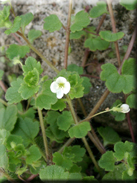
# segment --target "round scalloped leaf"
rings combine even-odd
[[[42,35],[42,32],[39,30],[31,29],[28,34],[28,38],[31,43],[33,43],[34,40],[38,38]]]
[[[0,129],[4,129],[8,131],[12,131],[16,122],[17,118],[17,107],[14,105],[9,105],[6,109],[2,108],[0,110]]]
[[[5,34],[9,35],[9,34],[17,32],[20,28],[21,24],[21,19],[18,15],[16,18],[15,16],[14,22],[12,27],[4,32]]]
[[[86,35],[86,32],[84,31],[78,31],[70,33],[70,39],[79,39],[84,35]]]
[[[5,142],[10,134],[10,132],[4,129],[0,129],[0,144],[5,144]]]
[[[124,36],[124,33],[122,32],[114,33],[110,31],[100,31],[99,36],[100,34],[101,38],[105,40],[105,41],[112,42],[116,41],[120,39]]]
[[[72,115],[70,111],[63,111],[63,112],[57,119],[57,124],[60,130],[67,131],[71,125],[73,122],[74,124],[74,121]]]
[[[127,61],[126,59],[122,67],[122,74],[127,75],[135,75],[136,71],[136,60],[133,58],[129,58]]]
[[[10,86],[6,92],[6,93],[5,97],[9,104],[17,103],[21,101],[22,100],[24,99],[22,98],[20,93],[18,91],[23,80],[19,78],[17,80],[12,82],[11,84],[11,88]]]
[[[118,181],[122,180],[122,174],[126,169],[126,167],[124,163],[122,163],[116,166],[115,167],[113,171],[105,174],[102,180],[107,182],[108,180],[109,182],[112,181],[114,182],[115,180],[115,182]]]
[[[8,169],[9,163],[9,159],[7,154],[6,147],[4,145],[0,145],[0,168],[2,168],[6,170]]]
[[[29,71],[32,71],[35,67],[38,71],[40,75],[43,71],[43,68],[42,70],[40,62],[36,62],[38,61],[32,57],[28,57],[25,62],[25,65],[22,66],[22,68],[25,76]]]
[[[65,99],[58,99],[58,100],[55,104],[51,105],[51,109],[53,110],[57,110],[62,111],[65,107],[66,109],[66,104],[64,100]]]
[[[8,150],[12,150],[13,148],[19,144],[22,144],[23,140],[22,138],[15,135],[11,135],[13,134],[9,135],[9,136],[6,141],[6,146]]]
[[[13,131],[12,132],[13,135],[16,135],[22,137],[24,146],[27,147],[34,139],[37,135],[39,131],[39,123],[37,121],[33,122],[32,119],[26,117],[25,119],[19,118]]]
[[[13,59],[15,57],[20,56],[18,57],[23,58],[26,54],[30,52],[30,50],[28,46],[24,46],[13,44],[11,45],[10,45],[6,52],[6,54],[9,59]]]
[[[102,155],[100,160],[99,161],[99,165],[100,167],[105,169],[105,171],[113,171],[115,167],[115,157],[113,156],[113,152],[112,151],[108,151],[106,152]]]
[[[81,173],[70,173],[69,176],[69,180],[72,180],[74,182],[80,180],[82,180],[82,176]]]
[[[83,74],[83,68],[79,66],[78,66],[75,64],[70,64],[69,66],[68,64],[67,71],[69,71],[73,72],[74,71],[78,73],[79,74]]]
[[[29,153],[26,158],[26,162],[27,164],[31,164],[36,161],[40,159],[42,155],[41,154],[41,153],[36,145],[32,145],[29,149]]]
[[[133,94],[131,94],[127,97],[126,102],[129,106],[130,108],[134,108],[137,109],[137,105],[136,98],[137,100],[137,95],[132,93]]]
[[[49,16],[44,19],[45,23],[44,24],[44,28],[45,30],[49,30],[49,32],[53,32],[59,30],[60,30],[61,26],[62,28],[62,23],[61,22],[57,16],[57,15],[52,14],[52,15]]]
[[[113,129],[114,128],[108,127],[101,127],[97,128],[98,133],[100,134],[103,139],[103,143],[105,147],[107,145],[110,144],[114,144],[119,141],[121,140],[119,136]]]
[[[89,15],[91,18],[96,18],[100,16],[105,13],[108,13],[106,3],[103,1],[99,1],[101,2],[97,2],[97,6],[95,6],[90,10]]]
[[[40,170],[39,176],[40,174],[40,179],[44,181],[48,180],[52,181],[50,180],[64,180],[68,179],[69,175],[69,174],[68,172],[64,172],[64,169],[62,167],[55,165],[50,165],[52,166],[48,166],[45,168]]]
[[[21,96],[23,99],[27,99],[31,97],[36,93],[38,92],[40,86],[28,86],[28,84],[27,84],[24,82],[23,82],[20,87],[18,91],[20,94],[21,92]]]
[[[91,86],[92,87],[90,80],[88,77],[82,77],[83,81],[82,84],[84,88],[84,94],[88,94],[90,91]]]
[[[126,8],[128,10],[134,10],[137,6],[137,0],[129,0],[131,1],[127,0],[120,0],[120,4]]]
[[[72,24],[70,28],[72,32],[79,31],[80,31],[85,27],[88,25],[89,25],[90,21],[88,13],[87,13],[83,10],[81,11],[79,11],[75,16],[74,20],[74,24],[73,25]]]
[[[71,160],[66,158],[59,153],[60,152],[55,152],[53,155],[53,162],[57,165],[64,168],[65,169],[69,170],[73,165],[72,161]]]
[[[81,138],[86,136],[89,130],[90,132],[91,128],[89,122],[83,122],[83,123],[76,125],[70,128],[68,132],[70,137],[73,138],[73,137],[77,138]]]
[[[106,50],[109,46],[110,43],[106,41],[101,39],[100,37],[95,37],[97,38],[90,38],[86,39],[85,43],[84,44],[85,47],[90,49],[91,51],[102,50]]]
[[[52,82],[52,80],[48,80],[44,82],[42,87],[42,91],[38,97],[36,99],[36,106],[40,108],[41,109],[49,109],[52,107],[50,106],[54,104],[58,101],[57,100],[56,94],[51,92],[50,87],[50,86]]]
[[[37,69],[35,67],[33,70],[28,72],[24,79],[24,80],[27,84],[29,86],[36,86],[38,84],[39,80],[39,73]]]
[[[25,14],[20,16],[21,18],[21,26],[23,29],[24,30],[27,25],[32,21],[34,17],[32,13],[27,13]]]

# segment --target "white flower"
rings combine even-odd
[[[70,83],[65,79],[67,78],[62,77],[58,77],[55,81],[51,83],[50,88],[50,89],[52,92],[57,94],[57,98],[60,99],[62,98],[64,94],[67,94],[70,90]]]
[[[120,107],[121,111],[120,112],[124,113],[128,113],[130,110],[129,105],[125,104],[122,104]]]

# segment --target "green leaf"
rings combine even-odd
[[[72,166],[73,164],[71,160],[66,158],[59,153],[60,152],[55,152],[53,155],[53,161],[55,164],[56,165],[57,165],[67,170],[69,170]]]
[[[40,179],[44,181],[48,180],[52,181],[50,180],[64,180],[68,179],[69,174],[68,172],[64,172],[64,169],[62,167],[55,165],[50,165],[52,166],[48,166],[44,169],[41,169],[40,172]]]
[[[37,145],[32,145],[29,149],[29,153],[26,158],[26,162],[27,164],[31,164],[36,161],[40,159],[42,155],[41,154],[38,148],[38,147],[35,146]]]
[[[17,80],[12,82],[11,85],[10,89],[9,87],[8,90],[7,89],[6,93],[5,97],[9,104],[17,103],[21,101],[22,100],[24,99],[22,98],[20,93],[18,91],[23,80],[19,78],[17,78]]]
[[[116,112],[111,111],[111,113],[115,118],[116,121],[121,121],[125,119],[125,114],[124,113]],[[116,100],[113,104],[111,108],[118,106],[119,104],[123,104],[122,103],[120,100]]]
[[[36,62],[38,61],[32,57],[28,57],[25,62],[25,66],[24,64],[22,67],[24,74],[24,75],[28,75],[26,74],[31,71],[35,68],[36,68],[40,75],[43,71],[43,68],[42,70],[40,62]]]
[[[92,51],[101,50],[106,50],[109,46],[110,43],[106,41],[101,39],[100,37],[95,37],[97,38],[90,38],[86,39],[86,41],[84,43],[84,47],[88,48]]]
[[[63,112],[57,119],[57,124],[60,130],[67,131],[71,125],[72,123],[73,125],[74,121],[72,115],[70,111],[63,111]]]
[[[99,165],[100,167],[105,169],[105,171],[113,171],[115,167],[114,163],[115,165],[115,157],[113,156],[113,152],[112,151],[108,151],[106,152],[102,155],[100,160],[99,161]]]
[[[44,28],[45,30],[49,30],[49,32],[52,32],[60,30],[62,26],[62,24],[57,16],[57,15],[52,14],[52,15],[49,16],[44,19],[45,23],[44,24]]]
[[[81,138],[86,136],[89,130],[90,132],[91,128],[89,122],[83,122],[83,123],[76,125],[70,128],[68,132],[70,137],[73,138],[73,137],[77,138]]]
[[[21,114],[18,114],[19,117],[23,118],[27,117],[33,119],[35,118],[35,114],[36,112],[33,108],[29,108],[29,109]]]
[[[9,20],[10,10],[10,6],[4,6],[3,10],[1,11],[0,12],[0,21],[1,19],[0,23],[0,27],[3,27],[10,28],[12,24]]]
[[[70,33],[70,39],[79,39],[84,35],[86,35],[86,32],[84,31],[78,31]]]
[[[135,75],[136,71],[136,60],[133,58],[129,58],[127,61],[126,59],[122,67],[122,74],[127,75]]]
[[[129,181],[127,182],[133,182],[134,183],[136,180],[137,176],[137,172],[136,171],[132,173],[134,174],[130,175],[130,170],[132,172],[133,171],[130,167],[129,170],[127,170],[123,172],[122,173],[122,180],[128,181],[127,180]]]
[[[66,104],[64,100],[65,99],[58,99],[56,103],[52,105],[51,106],[52,111],[53,110],[57,110],[62,111],[65,107],[66,109]]]
[[[37,69],[35,67],[33,70],[28,72],[26,76],[24,77],[24,81],[25,81],[27,85],[31,87],[32,86],[36,86],[38,84],[39,80],[39,73]]]
[[[108,13],[106,3],[103,1],[99,1],[101,2],[97,2],[97,6],[95,6],[90,10],[89,15],[91,18],[96,18],[100,16],[105,13]]]
[[[137,4],[137,0],[129,0],[131,1],[125,0],[120,0],[120,4],[126,8],[128,10],[134,10],[136,8]]]
[[[114,182],[122,180],[122,174],[126,169],[126,167],[124,163],[122,163],[114,167],[114,170],[104,175],[103,179],[101,180],[106,181],[110,181],[108,182],[112,181],[116,181]]]
[[[133,147],[133,144],[127,141],[125,143],[121,142],[117,142],[114,147],[115,152],[114,155],[117,159],[119,161],[121,161],[124,157],[125,153],[128,152],[132,151]]]
[[[104,63],[101,67],[103,71],[102,71],[100,75],[101,79],[102,80],[106,81],[105,83],[106,85],[109,90],[110,91],[114,93],[119,93],[123,91],[123,92],[127,94],[128,93],[132,91],[135,87],[134,76],[132,75],[119,75],[114,65],[109,63],[105,64]]]
[[[21,26],[23,29],[24,32],[26,26],[32,21],[34,17],[32,13],[28,13],[20,16],[21,18]]]
[[[28,34],[28,38],[31,43],[33,43],[34,40],[38,38],[42,35],[42,32],[39,30],[31,29]]]
[[[17,136],[18,135],[11,135],[13,134],[9,135],[9,136],[6,141],[6,146],[8,150],[12,150],[14,148],[19,144],[22,144],[23,140],[22,138]]]
[[[23,82],[20,87],[18,91],[21,95],[21,96],[23,99],[27,99],[31,97],[36,93],[38,92],[40,86],[39,85],[37,86],[29,86],[24,82]]]
[[[114,42],[120,39],[124,36],[124,33],[122,32],[114,33],[110,31],[100,31],[99,35],[102,36],[100,37],[106,41],[110,42]]]
[[[16,157],[20,158],[21,157],[26,155],[26,151],[24,145],[22,144],[18,144],[18,145],[14,147],[14,149],[16,153]]]
[[[81,173],[70,173],[69,176],[69,180],[72,180],[74,181],[77,180],[75,181],[82,180],[82,176]]]
[[[32,165],[29,165],[30,169],[30,171],[31,173],[37,175],[35,174],[39,174],[40,170],[44,168],[46,168],[47,165],[46,162],[42,161],[43,162],[36,161],[38,162],[33,163],[33,167]]]
[[[16,18],[15,16],[14,22],[12,27],[4,32],[5,34],[9,35],[9,34],[17,32],[20,28],[21,24],[21,19],[18,15]]]
[[[0,129],[0,146],[1,144],[5,144],[5,143],[7,139],[10,134],[10,132],[4,129]]]
[[[30,52],[30,50],[28,46],[24,46],[13,44],[11,45],[10,45],[6,52],[7,57],[12,60],[13,58],[19,56],[21,58],[23,58],[26,54]]]
[[[4,71],[0,69],[0,79],[1,81],[4,74]]]
[[[119,141],[121,140],[119,136],[113,129],[114,128],[108,127],[101,127],[97,128],[98,133],[100,134],[103,139],[103,143],[105,147],[107,145],[110,144],[114,144]]]
[[[15,105],[11,105],[6,108],[7,109],[1,108],[0,111],[0,117],[1,115],[0,120],[0,129],[4,129],[8,131],[12,131],[16,122],[17,118],[17,107]]]
[[[63,156],[67,158],[68,159],[72,160],[74,162],[81,162],[83,157],[84,156],[86,151],[84,151],[86,150],[78,145],[74,145],[74,146],[65,147],[63,151]]]
[[[41,109],[50,109],[52,104],[54,104],[58,101],[57,100],[56,94],[51,92],[50,87],[50,86],[52,82],[52,80],[47,80],[49,81],[45,81],[43,84],[42,91],[38,96],[36,99],[36,106],[40,108]]]
[[[69,169],[70,174],[71,173],[79,173],[81,171],[81,167],[80,167],[75,164]]]
[[[88,25],[89,25],[90,21],[88,13],[87,13],[83,10],[81,11],[79,11],[75,16],[74,22],[73,26],[72,24],[70,28],[72,32],[79,31],[80,31],[85,27]]]
[[[81,78],[80,77],[77,73],[73,73],[75,74],[70,74],[68,78],[69,83],[70,81],[71,88],[69,94],[69,95],[71,99],[78,98],[82,97],[84,93],[84,91],[83,93],[84,87],[82,85],[83,79]]]
[[[57,112],[53,111],[49,111],[48,114],[48,115],[46,119],[47,123],[51,125],[46,129],[46,135],[50,138],[55,140],[55,138],[57,142],[61,143],[63,139],[67,136],[68,136],[67,132],[65,132],[61,130],[59,130],[59,127],[57,125],[57,118],[61,115]]]
[[[8,158],[6,150],[6,147],[4,145],[0,145],[0,168],[2,168],[6,170],[7,170],[8,166]]]
[[[84,88],[84,94],[88,94],[90,91],[90,89],[92,86],[89,78],[85,77],[82,77],[83,81],[82,84]]]
[[[137,105],[136,100],[137,97],[136,94],[133,93],[131,94],[127,97],[126,102],[129,106],[130,108],[134,108],[137,109]]]
[[[19,136],[23,138],[23,143],[26,148],[33,140],[37,135],[39,131],[39,123],[37,121],[33,122],[30,118],[24,118],[26,119],[19,118],[13,131],[12,132],[13,135],[15,135]]]
[[[68,64],[67,71],[69,71],[73,72],[74,71],[78,73],[79,74],[83,74],[83,68],[79,66],[78,66],[75,64],[70,64],[69,66]]]

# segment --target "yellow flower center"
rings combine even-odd
[[[64,83],[59,83],[58,86],[59,84],[59,88],[64,88]]]

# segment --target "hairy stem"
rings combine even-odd
[[[67,23],[66,36],[65,52],[64,59],[64,67],[66,70],[67,67],[68,53],[69,44],[70,30],[71,14],[72,8],[72,0],[69,0],[69,8],[68,19]]]
[[[115,21],[112,8],[111,1],[112,0],[107,0],[108,7],[111,19],[112,27],[113,32],[116,33],[116,30]],[[115,43],[114,41],[116,52],[118,63],[119,67],[121,65],[120,52],[119,54],[118,42],[116,41]]]
[[[42,132],[43,139],[45,151],[47,159],[48,162],[50,156],[49,155],[48,145],[45,131],[44,123],[42,113],[42,112],[38,107],[38,111],[40,122],[40,124]]]
[[[38,55],[39,55],[40,58],[48,64],[46,65],[48,65],[57,73],[59,73],[58,69],[55,69],[57,68],[53,66],[51,62],[46,59],[42,54],[42,53],[37,50],[29,41],[23,34],[17,31],[16,33],[22,37],[27,43],[30,48]]]

